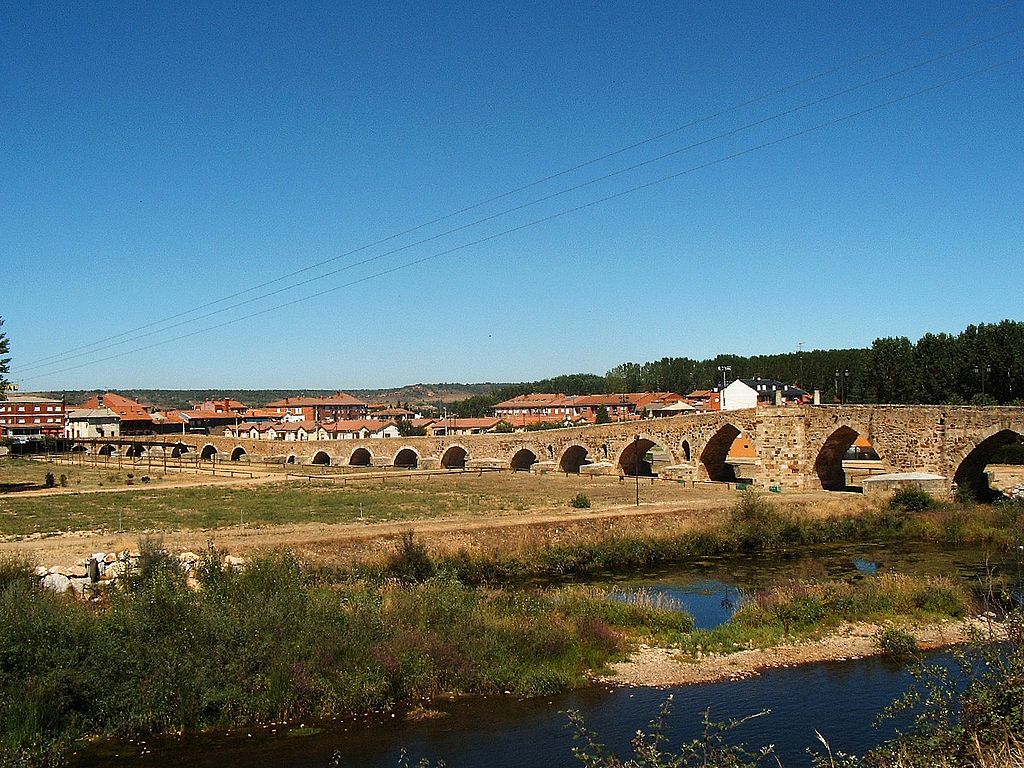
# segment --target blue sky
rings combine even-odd
[[[752,148],[1024,54],[1024,3],[719,3],[289,3],[7,4],[0,27],[0,257],[6,285],[0,304],[12,350],[12,377],[28,389],[162,387],[378,387],[418,382],[525,380],[671,356],[699,357],[866,345],[879,335],[919,335],[1024,315],[1024,152],[1021,141],[1024,65],[1020,60],[757,151]],[[347,253],[867,55],[853,66],[351,255]],[[744,126],[975,43],[971,49],[752,127]],[[676,173],[669,181],[530,226],[535,221]],[[669,157],[542,201],[531,201],[668,153]],[[216,305],[216,301],[328,259],[328,264]]]

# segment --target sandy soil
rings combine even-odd
[[[602,683],[639,686],[674,686],[740,679],[759,674],[764,669],[827,661],[845,661],[880,654],[873,637],[882,627],[874,624],[856,623],[845,625],[819,639],[780,645],[772,648],[744,650],[725,655],[711,654],[695,660],[680,656],[678,649],[642,645],[628,660],[611,665],[612,673],[598,678]],[[906,630],[916,637],[920,649],[929,650],[966,642],[978,633],[988,636],[991,630],[998,637],[998,627],[980,619],[966,621],[950,621],[936,624],[903,626]]]

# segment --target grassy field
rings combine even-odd
[[[635,495],[634,485],[616,479],[554,476],[539,477],[505,473],[497,474],[394,478],[353,482],[307,481],[253,482],[231,485],[204,484],[191,487],[165,488],[135,487],[113,492],[98,487],[103,477],[81,478],[83,483],[71,487],[105,492],[20,496],[16,493],[0,495],[0,535],[22,535],[72,530],[119,530],[123,531],[205,529],[236,525],[268,525],[315,522],[328,523],[377,522],[447,518],[471,519],[549,511],[571,511],[569,501],[580,492],[587,494],[595,510],[631,503]],[[48,467],[30,462],[4,463],[0,468],[0,482],[15,482],[20,477],[41,479]],[[644,503],[685,499],[687,492],[678,485],[663,482],[652,485],[643,483],[641,492]]]
[[[52,472],[58,487],[70,490],[87,491],[103,488],[117,488],[140,484],[143,476],[149,477],[148,484],[157,485],[178,481],[182,478],[178,473],[169,472],[165,474],[155,465],[152,472],[144,462],[135,467],[127,459],[119,469],[115,459],[107,467],[102,464],[79,466],[73,463],[56,463],[9,457],[4,457],[0,462],[0,495],[45,489],[45,475]],[[66,480],[66,486],[59,483],[62,474]],[[133,481],[128,483],[130,473]]]

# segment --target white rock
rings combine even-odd
[[[48,573],[42,580],[41,584],[43,588],[50,589],[58,593],[65,593],[71,586],[71,580],[62,574],[58,573]]]
[[[42,577],[46,575],[49,571],[45,566],[36,566],[33,570],[33,575],[38,577]]]

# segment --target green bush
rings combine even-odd
[[[909,513],[926,511],[935,508],[938,504],[934,497],[922,489],[914,486],[906,486],[898,489],[889,500],[888,505],[890,509]]]
[[[387,564],[387,570],[389,574],[406,583],[422,582],[436,574],[436,568],[424,543],[420,540],[416,539],[413,531],[409,530],[402,533],[396,549],[389,558]]]
[[[917,641],[914,636],[902,629],[890,626],[882,629],[877,632],[874,638],[875,643],[882,653],[896,658],[907,658],[915,656],[918,651]]]
[[[587,509],[591,508],[591,502],[588,496],[580,492],[570,500],[570,507],[577,509]]]
[[[47,472],[44,479],[44,486],[47,488],[51,488],[55,487],[56,483],[56,479],[54,473],[50,472]]]

